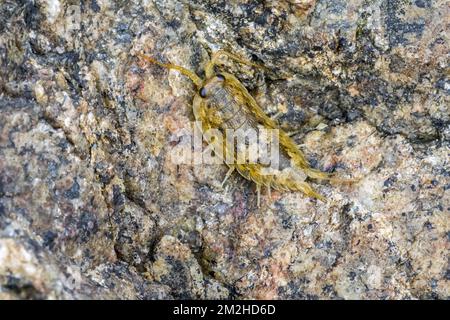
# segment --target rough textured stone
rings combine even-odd
[[[446,1],[359,0],[209,1],[185,0],[127,1],[91,0],[78,7],[68,0],[0,1],[0,299],[73,298],[168,299],[196,298],[335,299],[449,298],[450,122],[448,63],[448,5]],[[313,185],[330,200],[324,204],[295,193],[272,192],[271,198],[264,194],[261,208],[256,207],[255,186],[234,174],[223,189],[220,184],[227,169],[222,165],[177,165],[169,158],[174,147],[184,142],[193,117],[191,104],[195,89],[187,78],[141,61],[135,54],[142,51],[161,60],[179,64],[201,74],[211,52],[222,48],[268,67],[267,73],[224,60],[223,68],[240,78],[268,114],[281,113],[280,126],[294,135],[314,167],[361,180],[351,185],[328,183]]]

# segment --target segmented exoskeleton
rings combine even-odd
[[[263,67],[240,58],[226,51],[220,50],[213,54],[211,60],[206,66],[204,80],[193,72],[177,65],[162,63],[146,55],[138,54],[142,59],[168,69],[174,69],[191,79],[197,87],[197,92],[193,101],[193,109],[196,120],[201,123],[201,131],[206,132],[210,129],[219,129],[224,135],[227,129],[257,129],[261,127],[268,129],[277,129],[279,144],[279,170],[272,174],[268,174],[264,170],[265,166],[260,163],[241,163],[237,161],[227,162],[229,169],[223,181],[223,184],[235,169],[240,175],[256,183],[258,207],[260,203],[260,192],[261,186],[267,186],[270,195],[270,189],[300,191],[307,195],[325,201],[324,197],[316,192],[305,180],[309,178],[323,180],[335,179],[330,174],[313,169],[303,154],[288,134],[278,127],[276,121],[267,116],[247,90],[236,77],[229,73],[223,72],[216,74],[214,69],[220,56],[225,56],[237,62],[259,68]],[[234,147],[224,143],[214,148],[223,148],[224,154],[236,151]],[[208,143],[213,143],[208,138]],[[237,159],[237,154],[233,159]]]

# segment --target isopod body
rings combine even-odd
[[[197,92],[193,100],[193,113],[208,143],[216,150],[218,154],[222,154],[229,169],[224,180],[225,181],[235,169],[240,175],[256,184],[258,195],[258,206],[261,186],[278,190],[300,191],[309,196],[324,201],[324,197],[319,194],[306,182],[306,178],[319,179],[331,179],[331,175],[312,168],[296,144],[288,134],[278,127],[276,121],[267,116],[248,91],[234,75],[224,72],[216,73],[214,68],[222,54],[238,62],[259,67],[255,64],[244,60],[224,51],[217,51],[212,57],[205,69],[205,76],[204,80],[191,71],[172,64],[164,64],[144,55],[140,55],[143,59],[169,69],[174,69],[189,77],[197,87]],[[258,132],[261,128],[274,131],[279,145],[278,156],[278,168],[273,171],[267,170],[269,165],[258,161],[254,162],[240,161],[239,149],[226,138],[228,133],[238,131],[245,132],[252,130]],[[225,139],[219,143],[214,143],[213,139],[206,134],[213,129],[221,132]]]

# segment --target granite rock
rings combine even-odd
[[[268,1],[182,0],[128,1],[90,0],[79,5],[64,0],[2,0],[0,8],[0,299],[213,299],[449,299],[450,136],[448,6],[447,1],[355,0],[296,0]],[[280,114],[280,127],[292,133],[314,167],[346,177],[359,178],[354,184],[313,183],[314,187],[329,200],[324,203],[290,192],[263,193],[261,208],[256,206],[255,185],[234,174],[222,188],[221,182],[228,168],[218,164],[203,165],[175,164],[171,156],[175,148],[186,143],[193,119],[192,98],[196,91],[189,79],[140,60],[135,54],[142,52],[163,61],[178,64],[201,74],[212,52],[222,48],[267,67],[266,72],[224,60],[221,68],[236,75],[269,115]]]

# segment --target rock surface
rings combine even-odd
[[[448,299],[450,295],[449,241],[450,183],[450,105],[448,1],[442,0],[350,0],[291,0],[269,1],[181,0],[131,1],[89,0],[80,6],[61,0],[2,0],[0,10],[0,299],[111,299],[257,298],[272,299]],[[227,170],[224,165],[175,165],[170,152],[183,141],[193,119],[191,106],[195,88],[187,78],[141,61],[135,53],[143,52],[201,73],[212,51],[224,49],[268,67],[267,73],[224,60],[222,68],[238,76],[269,115],[279,114],[282,128],[293,133],[314,167],[361,179],[351,186],[334,183],[312,184],[329,200],[325,204],[293,192],[264,194],[261,207],[257,208],[255,186],[234,174],[223,189],[220,184]]]

